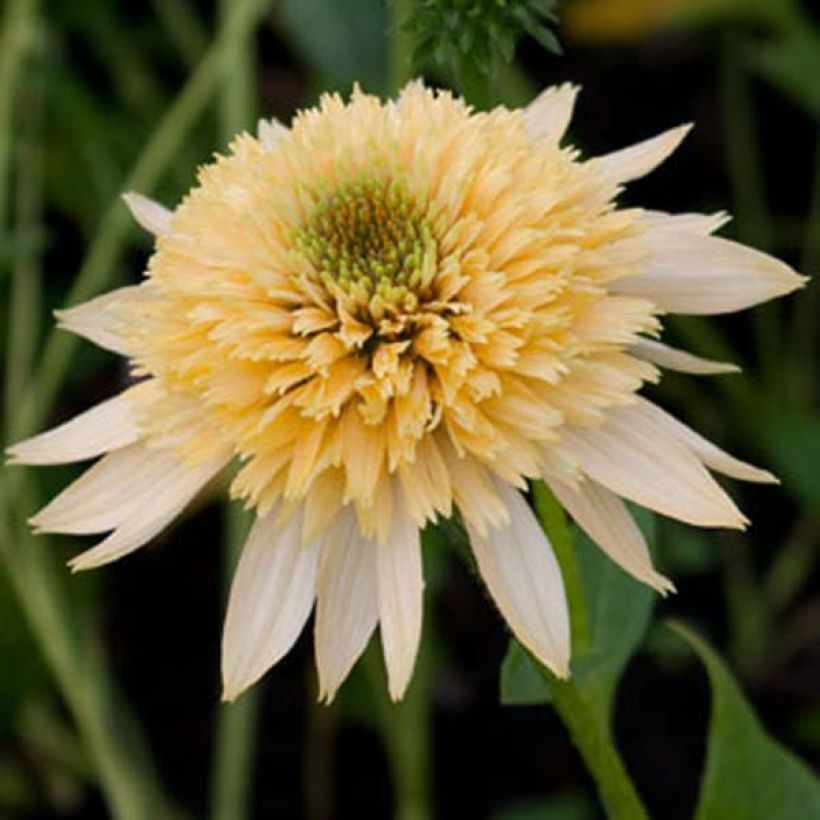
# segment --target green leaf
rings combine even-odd
[[[347,91],[354,81],[361,82],[366,91],[384,92],[387,73],[387,39],[388,18],[386,0],[283,0],[281,8],[282,18],[297,46],[307,60],[335,87]]]
[[[582,693],[609,717],[620,677],[646,632],[655,596],[651,589],[628,576],[582,533],[576,529],[573,539],[585,597],[589,622],[589,650],[573,658],[572,674]],[[502,703],[508,705],[530,705],[549,702],[551,698],[549,687],[525,650],[512,638],[501,668],[500,690]],[[653,519],[649,514],[640,514],[636,517],[650,543],[654,532]]]
[[[811,817],[820,817],[820,782],[799,759],[768,734],[720,657],[703,639],[685,626],[676,623],[670,625],[695,651],[705,665],[712,691],[712,708],[705,770],[695,820],[724,820],[731,817],[740,820],[804,820]]]

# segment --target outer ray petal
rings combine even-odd
[[[692,128],[691,124],[685,124],[662,133],[657,136],[608,154],[593,158],[589,162],[602,177],[616,184],[620,184],[634,180],[649,174],[671,155]]]
[[[7,451],[11,463],[36,465],[61,464],[85,460],[134,443],[140,436],[133,420],[126,392],[105,401],[80,414],[72,419],[50,430],[9,447]]]
[[[651,586],[663,594],[674,590],[673,583],[654,569],[649,551],[643,535],[622,501],[616,495],[595,482],[586,480],[574,488],[559,481],[550,481],[549,486],[559,501],[591,539],[596,542],[607,555],[633,577]]]
[[[579,461],[582,471],[592,479],[618,494],[655,511],[699,526],[743,528],[746,521],[730,499],[704,468],[698,458],[676,437],[652,422],[652,416],[641,404],[610,409],[605,425],[597,428],[568,428],[564,434],[564,440],[570,452]]]
[[[523,113],[528,137],[532,140],[548,139],[555,144],[559,143],[564,136],[570,122],[575,104],[580,87],[567,83],[561,85],[549,87],[540,94],[525,108]]]
[[[559,677],[569,676],[570,634],[567,606],[561,574],[550,543],[520,493],[511,485],[495,480],[496,489],[509,511],[509,523],[497,528],[489,528],[484,536],[468,523],[471,544],[483,579],[490,593],[518,640]]]
[[[240,557],[231,587],[222,643],[223,700],[233,700],[254,683],[293,646],[308,619],[316,593],[316,583],[320,551],[320,540],[304,545],[301,540],[302,510],[291,516],[282,527],[278,521],[279,510],[277,506],[254,523]]]
[[[390,538],[387,544],[374,544],[378,581],[378,596],[381,638],[387,671],[389,692],[393,700],[398,700],[402,697],[411,678],[421,636],[424,587],[420,547],[419,530],[411,517],[402,507],[396,507],[393,513]]]
[[[134,516],[161,505],[163,494],[172,495],[178,488],[186,485],[188,475],[197,470],[179,459],[171,449],[152,449],[139,442],[109,453],[64,490],[29,521],[38,531],[74,534],[93,534],[117,528]],[[225,465],[228,457],[219,455],[202,468],[206,474],[211,464]]]
[[[740,372],[742,368],[732,363],[715,361],[699,357],[686,351],[680,350],[653,340],[641,338],[630,345],[629,352],[634,356],[663,368],[696,375],[714,375]]]
[[[100,347],[122,355],[128,355],[127,344],[113,310],[116,305],[126,300],[140,300],[146,297],[145,286],[125,286],[70,308],[54,311],[58,321],[58,326],[91,341]]]
[[[156,236],[160,236],[170,231],[173,212],[151,199],[135,192],[127,192],[122,197],[136,222],[147,231]]]
[[[703,236],[686,232],[656,231],[649,229],[643,237],[651,249],[651,257],[644,272],[613,282],[611,286],[614,292],[648,298],[667,312],[698,315],[722,314],[737,311],[791,292],[803,286],[807,280],[794,272],[789,266],[766,254],[721,237]]]
[[[82,553],[68,563],[74,571],[92,569],[114,561],[138,549],[156,536],[178,516],[208,482],[225,466],[226,458],[211,462],[181,468],[171,475],[164,476],[162,482],[156,485],[154,494],[139,507],[132,507],[128,515],[109,536],[96,546]]]
[[[740,480],[755,483],[778,483],[778,479],[772,473],[749,464],[732,456],[721,449],[676,418],[666,412],[656,405],[640,397],[638,402],[645,411],[646,415],[659,429],[672,435],[694,453],[706,466],[715,471]]]
[[[673,214],[660,211],[646,210],[640,220],[654,231],[660,231],[687,232],[699,235],[709,235],[720,229],[731,220],[731,216],[725,211],[719,211],[712,214],[692,213],[683,213]]]
[[[378,597],[377,578],[373,552],[379,544],[361,536],[354,511],[349,507],[340,513],[338,521],[327,537],[320,566],[315,624],[315,650],[319,681],[319,698],[331,702],[355,662],[364,650],[378,620]]]

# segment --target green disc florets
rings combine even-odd
[[[413,309],[435,273],[436,261],[436,244],[426,215],[402,178],[398,177],[388,181],[371,178],[358,179],[341,184],[318,202],[303,225],[295,234],[295,243],[311,263],[320,281],[328,287],[335,286],[356,297],[368,301],[376,295],[382,302]]]

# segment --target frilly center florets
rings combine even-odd
[[[294,243],[310,262],[318,282],[331,292],[339,288],[362,307],[368,306],[377,316],[389,307],[404,312],[414,311],[428,289],[437,269],[437,244],[425,213],[400,176],[389,181],[368,178],[344,183],[320,200],[301,228],[294,232]]]

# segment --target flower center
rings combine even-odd
[[[436,244],[428,218],[402,178],[390,180],[363,179],[343,183],[317,203],[301,228],[294,233],[295,244],[309,260],[319,280],[331,291],[338,287],[364,305],[376,297],[385,306],[414,309],[436,272]]]

